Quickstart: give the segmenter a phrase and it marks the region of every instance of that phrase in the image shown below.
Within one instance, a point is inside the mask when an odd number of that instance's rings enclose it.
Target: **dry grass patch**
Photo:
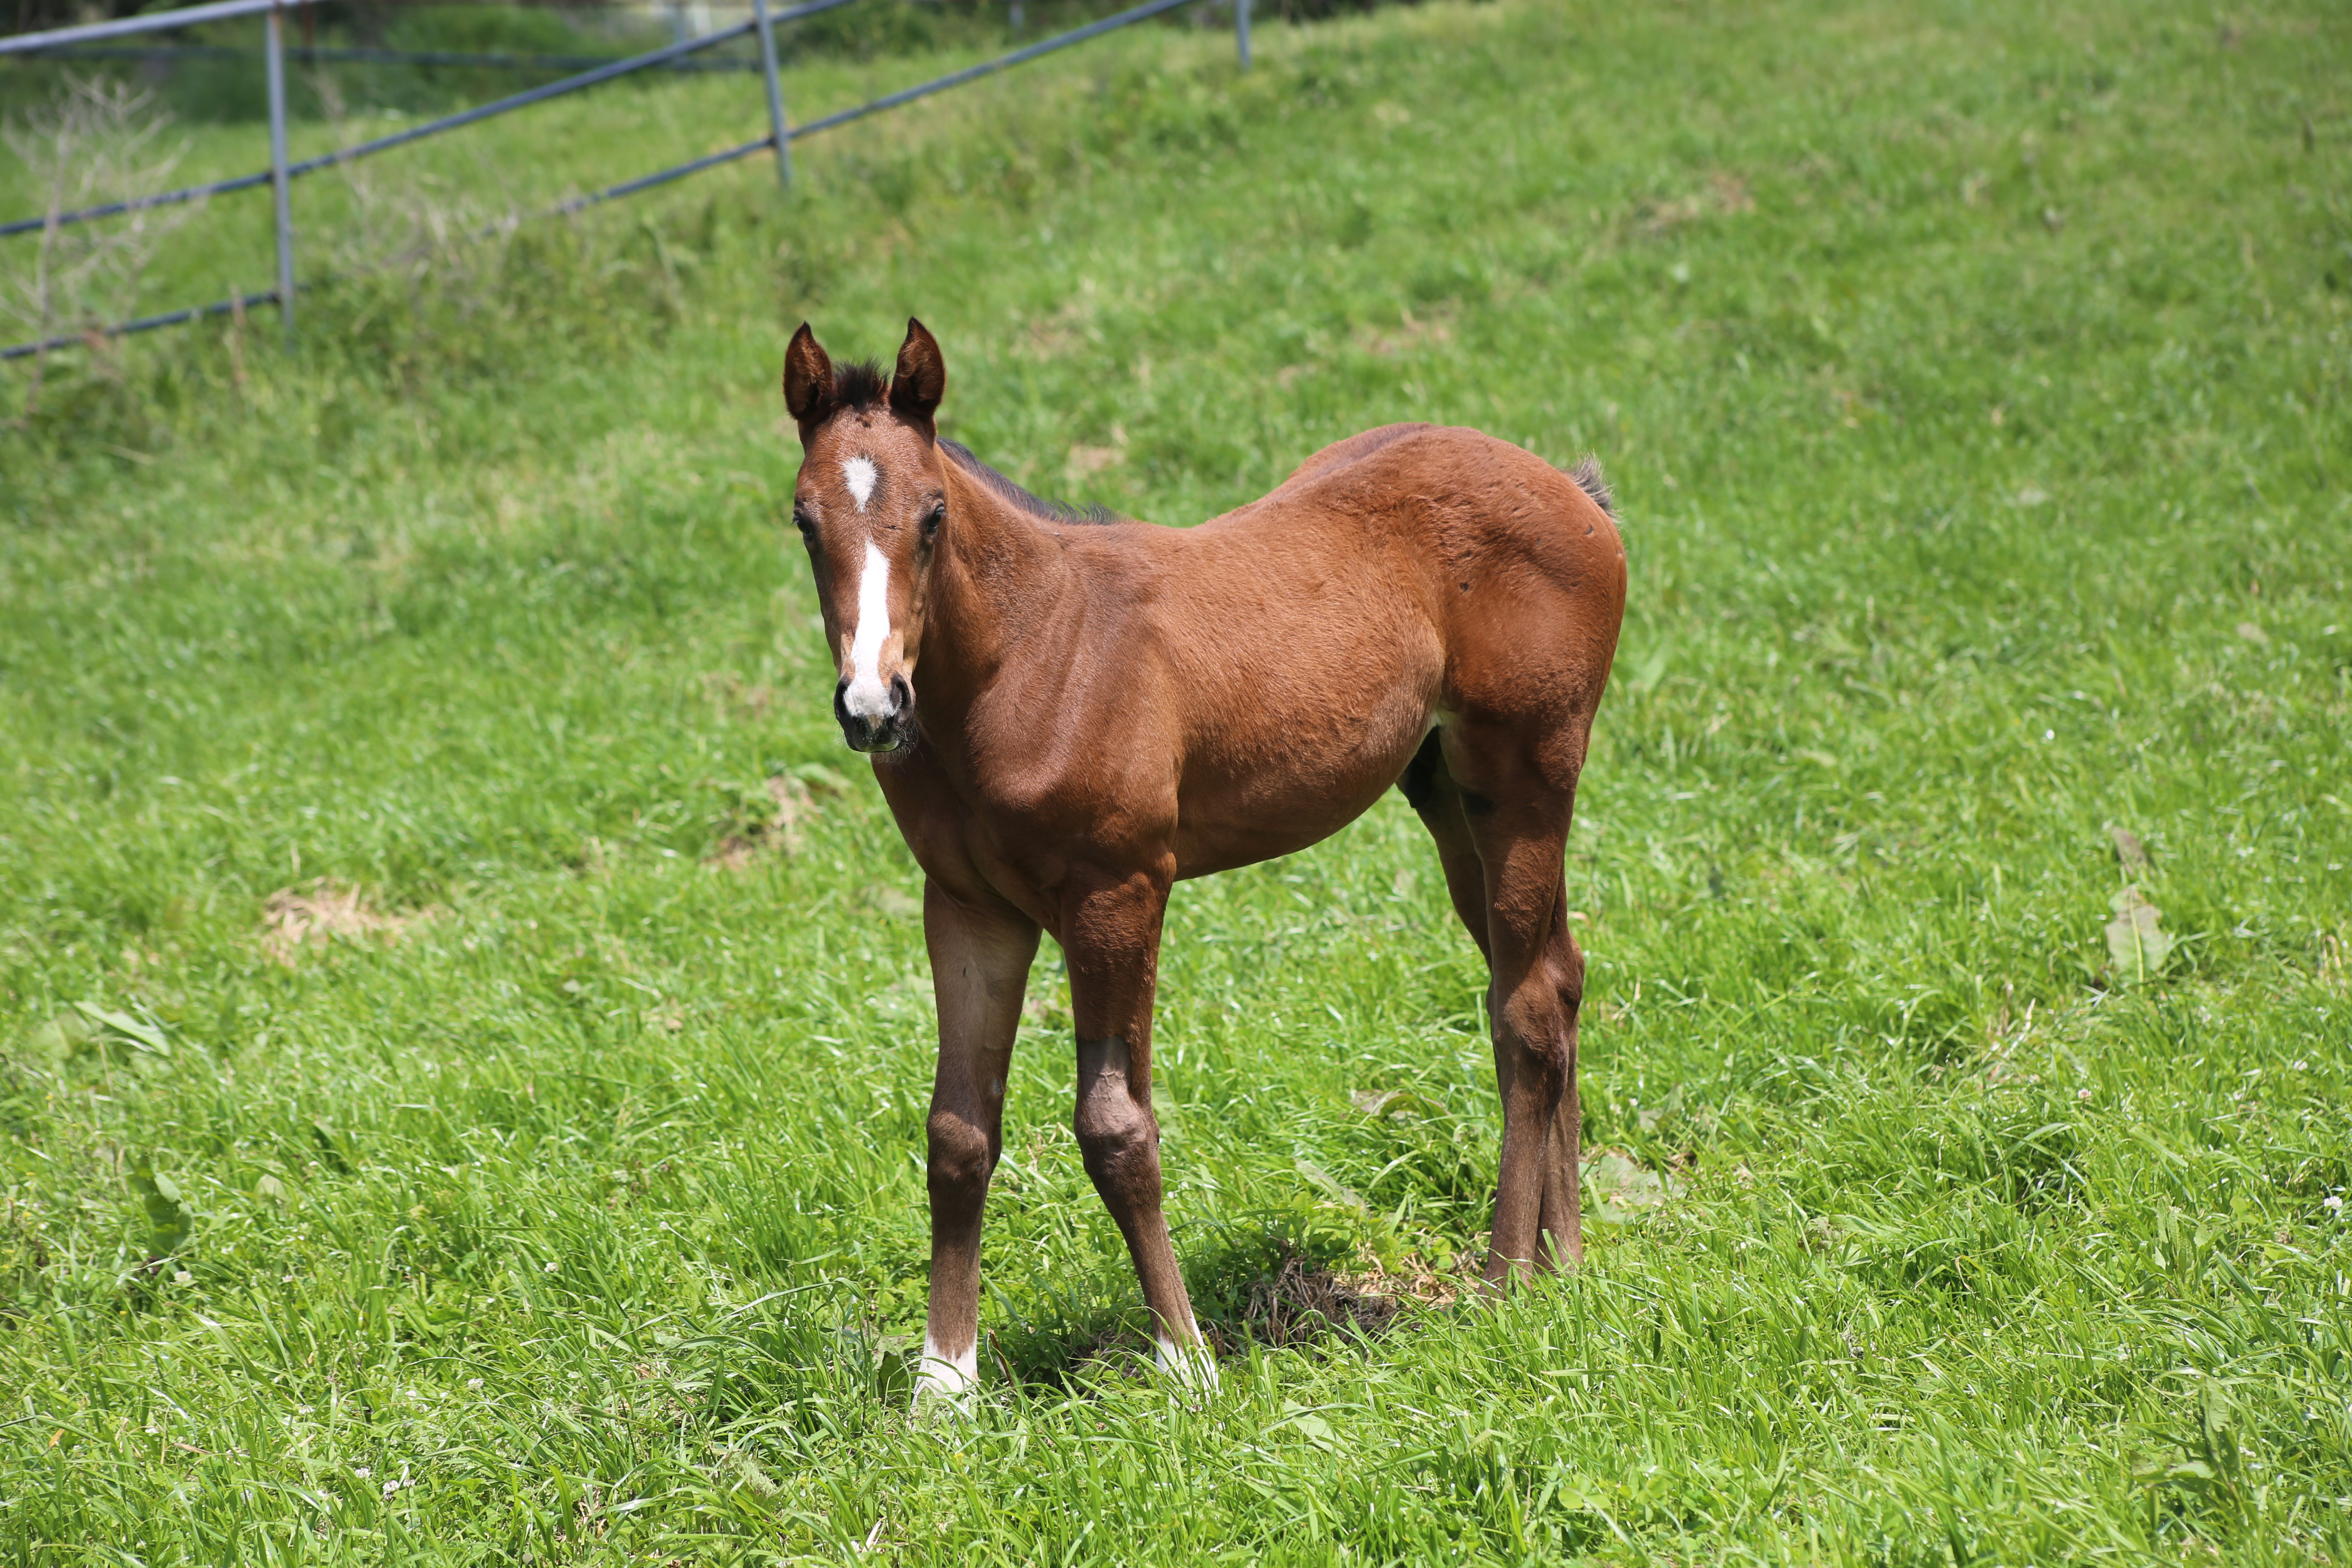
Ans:
[[[1389,1270],[1371,1261],[1360,1272],[1313,1267],[1296,1254],[1286,1257],[1274,1276],[1253,1286],[1242,1318],[1255,1339],[1269,1347],[1290,1348],[1311,1344],[1350,1331],[1368,1337],[1381,1335],[1393,1325],[1407,1301],[1444,1307],[1455,1300],[1464,1282],[1412,1260],[1405,1269]]]
[[[750,810],[740,815],[737,828],[721,837],[702,862],[709,869],[743,871],[764,855],[774,852],[796,853],[804,842],[799,826],[815,807],[810,786],[792,775],[781,774],[765,780],[764,799],[772,809],[763,816]]]
[[[1416,316],[1410,308],[1401,310],[1398,326],[1389,331],[1361,324],[1350,334],[1355,346],[1379,358],[1392,358],[1428,344],[1444,344],[1453,341],[1454,330],[1446,321],[1434,315]]]
[[[1638,217],[1643,232],[1654,237],[1690,223],[1711,216],[1744,214],[1755,210],[1756,203],[1744,175],[1727,171],[1716,171],[1703,188],[1677,199],[1644,205]]]
[[[365,946],[395,944],[413,925],[436,918],[443,911],[432,907],[393,914],[373,907],[360,888],[321,878],[301,889],[283,889],[270,894],[265,903],[262,950],[271,960],[293,969],[304,950],[321,953],[337,940]]]

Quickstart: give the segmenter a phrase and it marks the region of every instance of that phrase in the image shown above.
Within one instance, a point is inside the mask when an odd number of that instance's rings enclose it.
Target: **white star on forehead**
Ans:
[[[844,479],[861,514],[866,509],[878,479],[878,470],[871,459],[862,455],[845,459],[841,464]]]

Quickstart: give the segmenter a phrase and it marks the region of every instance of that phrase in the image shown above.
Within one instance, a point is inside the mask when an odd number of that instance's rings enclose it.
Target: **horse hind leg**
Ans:
[[[1539,1217],[1539,1247],[1536,1260],[1538,1269],[1578,1267],[1583,1257],[1580,1205],[1581,1131],[1578,1069],[1578,1036],[1585,974],[1584,956],[1567,931],[1564,882],[1555,901],[1553,938],[1548,954],[1549,967],[1558,993],[1565,1058],[1564,1084],[1549,1128],[1543,1157],[1544,1187]]]
[[[1400,786],[1433,839],[1455,912],[1489,963],[1488,1009],[1506,1111],[1505,1157],[1496,1194],[1494,1241],[1486,1273],[1496,1285],[1516,1266],[1547,1270],[1580,1262],[1580,1111],[1575,1079],[1577,1024],[1583,987],[1584,960],[1566,930],[1564,881],[1559,874],[1570,806],[1551,808],[1550,791],[1536,790],[1532,806],[1499,815],[1492,798],[1465,791],[1446,764],[1438,731],[1433,731],[1400,780]],[[1548,866],[1551,887],[1530,925],[1525,885],[1530,868],[1539,878]],[[1515,1142],[1537,1145],[1513,1160]],[[1496,819],[1505,815],[1533,821],[1509,825]]]
[[[1477,834],[1488,891],[1491,1016],[1497,1075],[1506,1118],[1494,1221],[1485,1275],[1494,1289],[1537,1266],[1544,1198],[1558,1178],[1550,1144],[1573,1065],[1567,1024],[1549,958],[1560,875],[1561,837],[1549,830],[1505,830]]]
[[[1473,838],[1461,791],[1444,763],[1440,731],[1433,729],[1400,779],[1399,787],[1433,840],[1454,912],[1485,958],[1489,956],[1485,871]]]

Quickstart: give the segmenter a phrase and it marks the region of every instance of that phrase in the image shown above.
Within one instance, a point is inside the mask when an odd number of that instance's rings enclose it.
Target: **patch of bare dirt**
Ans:
[[[815,807],[810,788],[798,778],[779,774],[765,781],[765,795],[772,809],[766,814],[746,813],[737,830],[722,837],[702,862],[709,869],[742,871],[765,854],[779,852],[789,854],[797,852],[803,843],[799,826]]]
[[[1744,176],[1726,170],[1714,173],[1704,188],[1675,200],[1646,204],[1638,217],[1643,232],[1653,236],[1662,235],[1688,223],[1712,216],[1741,214],[1753,211],[1756,205]]]
[[[765,683],[747,683],[737,671],[708,671],[698,678],[707,698],[711,701],[720,719],[736,721],[757,722],[764,721],[779,700],[778,693]]]
[[[1097,306],[1097,289],[1092,278],[1080,278],[1077,289],[1051,312],[1032,319],[1024,326],[1021,337],[1014,342],[1014,352],[1041,363],[1066,363],[1096,335],[1093,319]]]
[[[1391,1328],[1406,1301],[1442,1305],[1453,1302],[1464,1282],[1423,1267],[1394,1273],[1373,1268],[1356,1273],[1309,1267],[1300,1257],[1286,1257],[1273,1279],[1254,1285],[1243,1317],[1255,1339],[1277,1348],[1311,1344],[1349,1330],[1372,1337]]]
[[[433,908],[390,913],[374,908],[359,888],[321,878],[300,889],[284,889],[272,893],[265,902],[262,950],[271,960],[292,969],[305,951],[321,954],[337,940],[363,946],[387,946],[396,943],[411,927],[437,917],[441,911]]]
[[[1124,461],[1128,437],[1122,426],[1114,424],[1110,433],[1110,446],[1075,445],[1069,449],[1065,467],[1066,479],[1075,488],[1087,479]]]
[[[1601,1225],[1623,1225],[1657,1212],[1681,1193],[1683,1184],[1674,1169],[1663,1173],[1646,1168],[1630,1151],[1602,1147],[1587,1152],[1580,1173],[1586,1197],[1586,1218]],[[1673,1166],[1678,1168],[1685,1163],[1677,1156]]]
[[[1451,342],[1454,333],[1445,321],[1434,318],[1418,318],[1408,309],[1402,311],[1399,324],[1395,329],[1384,331],[1368,326],[1359,326],[1352,335],[1357,347],[1380,357],[1391,357],[1409,351],[1425,342],[1443,343]]]

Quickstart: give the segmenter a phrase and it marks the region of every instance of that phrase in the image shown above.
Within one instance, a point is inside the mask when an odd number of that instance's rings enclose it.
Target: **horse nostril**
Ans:
[[[901,714],[911,709],[913,701],[911,688],[903,674],[895,674],[892,678],[890,687],[893,715]]]

